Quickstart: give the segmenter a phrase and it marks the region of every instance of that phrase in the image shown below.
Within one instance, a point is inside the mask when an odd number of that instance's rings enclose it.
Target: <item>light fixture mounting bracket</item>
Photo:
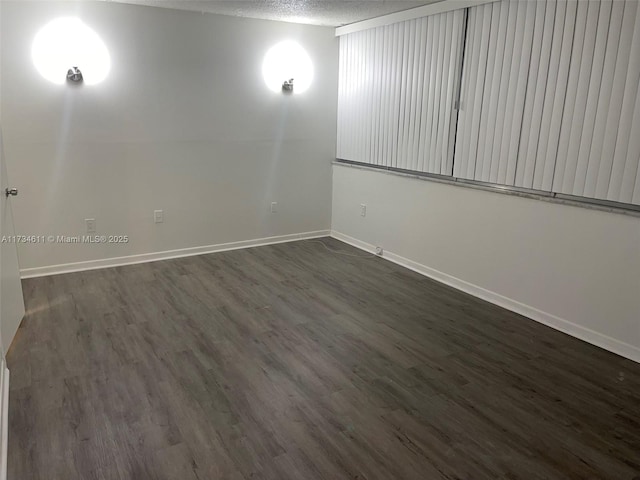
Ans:
[[[67,80],[74,83],[79,83],[83,81],[83,77],[82,73],[78,67],[74,66],[69,69],[67,73]]]
[[[293,85],[294,79],[292,78],[288,80],[285,80],[282,86],[282,90],[286,92],[290,92],[293,91]]]

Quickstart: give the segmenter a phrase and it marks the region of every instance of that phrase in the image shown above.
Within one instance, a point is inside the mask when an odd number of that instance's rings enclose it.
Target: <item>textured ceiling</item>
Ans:
[[[160,7],[235,16],[328,26],[339,26],[435,2],[440,0],[417,0],[413,1],[397,0],[111,0],[116,2]]]

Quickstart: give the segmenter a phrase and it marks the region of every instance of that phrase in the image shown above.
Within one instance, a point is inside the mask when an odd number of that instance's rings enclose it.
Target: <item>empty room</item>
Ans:
[[[0,0],[0,480],[640,480],[640,0]]]

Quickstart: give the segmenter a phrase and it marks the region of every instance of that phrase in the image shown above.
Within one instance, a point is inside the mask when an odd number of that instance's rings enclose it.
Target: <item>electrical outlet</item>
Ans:
[[[85,218],[86,233],[95,233],[96,231],[96,220],[93,218],[87,218],[86,220]]]
[[[163,223],[164,219],[164,217],[163,210],[154,210],[154,223]]]
[[[365,217],[366,215],[367,209],[367,205],[365,204],[361,204],[360,207],[360,213],[362,217]]]
[[[277,202],[271,202],[270,211],[272,214],[277,213]]]

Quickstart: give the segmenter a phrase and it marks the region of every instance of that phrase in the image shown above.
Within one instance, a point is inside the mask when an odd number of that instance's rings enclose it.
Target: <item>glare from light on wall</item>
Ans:
[[[33,42],[31,51],[33,64],[39,73],[46,79],[56,84],[64,84],[67,79],[67,73],[73,66],[81,69],[84,85],[94,85],[100,83],[107,77],[111,67],[111,60],[107,47],[97,33],[78,18],[72,17],[65,17],[53,20],[44,26],[36,35]]]
[[[301,94],[309,88],[313,80],[314,71],[311,59],[303,47],[294,41],[284,41],[273,46],[266,54],[264,58],[262,69],[264,80],[268,88],[275,92],[279,92],[283,91],[283,83],[293,79],[293,85],[292,92],[295,94]]]

